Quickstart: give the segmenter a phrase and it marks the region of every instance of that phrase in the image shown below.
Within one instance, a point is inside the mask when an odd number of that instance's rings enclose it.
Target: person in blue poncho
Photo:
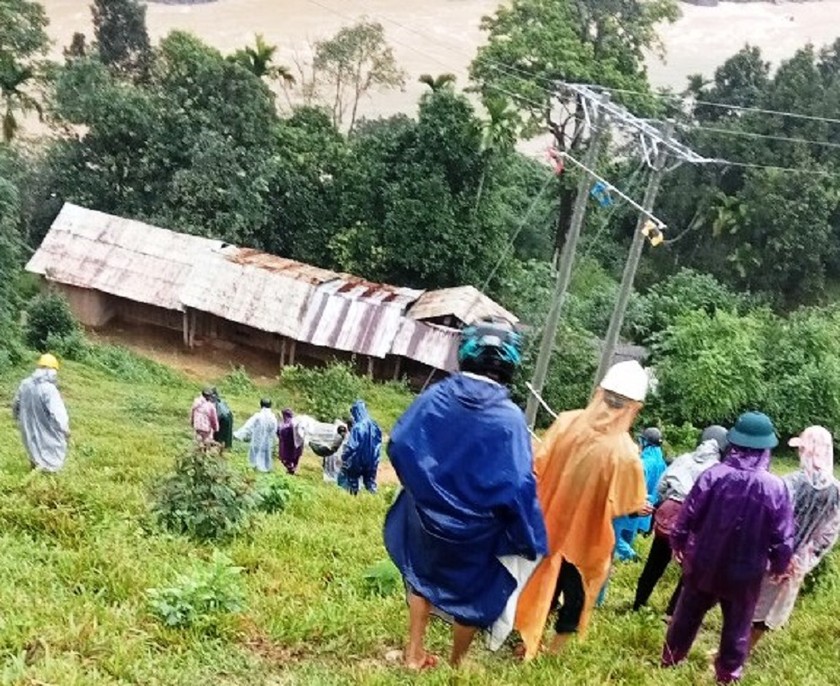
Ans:
[[[647,427],[639,438],[648,502],[654,506],[658,500],[658,484],[667,468],[662,449],[662,433],[657,427]],[[638,559],[638,555],[633,547],[633,543],[638,532],[648,533],[652,526],[652,516],[640,516],[630,515],[617,518],[613,521],[616,542],[614,554],[622,561],[633,561]],[[609,579],[601,589],[596,604],[599,608],[605,602]]]
[[[485,320],[464,330],[458,354],[460,371],[420,395],[394,428],[387,451],[403,488],[387,515],[384,528],[385,546],[406,583],[409,609],[409,641],[403,658],[408,668],[417,670],[435,666],[438,659],[425,651],[424,636],[432,613],[454,623],[454,637],[450,663],[456,667],[466,654],[478,629],[488,629],[501,617],[519,584],[498,557],[513,556],[534,560],[546,553],[546,532],[536,494],[531,443],[525,417],[510,398],[507,386],[521,360],[521,337],[507,321]]]
[[[354,495],[358,495],[360,479],[366,489],[371,493],[377,493],[377,485],[376,481],[382,440],[382,434],[380,428],[368,413],[365,403],[361,400],[356,400],[351,409],[352,426],[342,456],[342,465],[338,478],[338,485]]]

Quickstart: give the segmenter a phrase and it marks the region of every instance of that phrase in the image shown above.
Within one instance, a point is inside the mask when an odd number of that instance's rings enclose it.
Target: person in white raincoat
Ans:
[[[19,425],[24,445],[29,456],[31,468],[50,472],[58,472],[63,467],[66,457],[70,434],[69,417],[64,403],[57,386],[57,373],[59,366],[57,359],[52,354],[43,354],[38,362],[38,367],[35,372],[21,383],[13,402],[13,415]]]
[[[268,472],[272,470],[275,445],[278,423],[277,417],[271,409],[271,400],[263,398],[260,402],[260,411],[251,416],[241,428],[233,433],[237,440],[250,441],[249,456],[249,462],[257,471]]]

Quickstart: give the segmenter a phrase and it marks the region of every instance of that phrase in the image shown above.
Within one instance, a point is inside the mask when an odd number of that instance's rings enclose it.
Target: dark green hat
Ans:
[[[762,450],[775,448],[779,442],[773,424],[768,416],[759,412],[749,412],[740,416],[733,428],[729,431],[728,438],[730,444],[745,448]]]

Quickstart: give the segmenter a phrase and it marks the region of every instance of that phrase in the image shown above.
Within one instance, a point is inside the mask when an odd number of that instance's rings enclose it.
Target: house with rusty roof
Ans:
[[[215,240],[172,231],[66,203],[26,268],[63,293],[79,321],[90,328],[104,327],[115,321],[178,331],[186,348],[217,342],[247,347],[276,357],[279,366],[298,363],[317,364],[333,359],[354,360],[362,370],[379,378],[425,378],[455,370],[459,328],[485,316],[499,316],[517,323],[517,317],[471,286],[429,291],[372,283],[352,275],[334,272]]]

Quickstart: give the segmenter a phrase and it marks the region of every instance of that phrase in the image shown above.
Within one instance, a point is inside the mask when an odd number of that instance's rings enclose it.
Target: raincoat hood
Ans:
[[[818,490],[827,488],[834,483],[833,464],[833,440],[829,430],[819,426],[813,426],[806,429],[800,436],[790,440],[790,446],[798,448],[801,468],[812,487]]]
[[[693,453],[690,453],[691,459],[698,464],[709,464],[720,461],[721,453],[720,446],[716,439],[709,439],[698,446]]]
[[[731,444],[727,451],[723,462],[732,468],[744,471],[751,471],[768,470],[771,458],[771,451],[768,449],[759,449],[745,448]]]
[[[364,401],[360,400],[356,400],[351,407],[351,416],[354,422],[355,423],[359,423],[369,418],[369,414]]]
[[[289,423],[293,419],[294,415],[293,411],[289,408],[285,408],[287,409],[282,410],[282,417],[285,423]]]
[[[687,453],[676,458],[666,470],[658,486],[659,500],[663,502],[670,499],[680,502],[684,501],[699,476],[706,470],[720,461],[720,448],[716,439],[710,439],[700,444],[693,453]]]
[[[35,370],[31,376],[32,380],[36,383],[51,383],[55,385],[57,384],[57,372],[55,369],[47,368],[39,368]]]
[[[604,389],[598,389],[586,409],[561,414],[536,447],[535,466],[538,496],[548,532],[549,556],[541,562],[525,587],[517,607],[516,625],[526,645],[526,658],[536,655],[551,605],[561,563],[565,558],[578,568],[582,576],[586,598],[579,629],[584,634],[597,596],[608,575],[615,539],[612,523],[614,518],[637,512],[645,506],[647,498],[643,468],[638,446],[628,433],[641,407],[641,402],[626,400],[620,409],[609,406]]]

